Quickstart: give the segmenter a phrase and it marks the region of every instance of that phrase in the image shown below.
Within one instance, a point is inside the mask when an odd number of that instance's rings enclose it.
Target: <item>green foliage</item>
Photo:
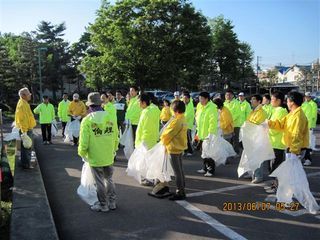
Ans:
[[[225,19],[222,15],[217,17],[209,20],[209,24],[212,30],[212,48],[211,63],[214,70],[215,78],[216,82],[215,83],[218,89],[227,88],[229,87],[234,88],[243,88],[245,82],[254,76],[254,72],[251,64],[253,59],[253,52],[249,44],[239,41],[237,35],[234,31],[234,27],[229,19]]]
[[[174,88],[180,86],[191,88],[196,88],[199,82],[199,77],[205,66],[207,58],[210,53],[211,43],[210,29],[204,16],[200,13],[195,11],[194,7],[186,1],[178,0],[121,0],[112,5],[105,0],[97,13],[96,22],[89,27],[93,47],[101,54],[96,56],[86,56],[79,69],[86,74],[88,85],[99,89],[102,85],[107,86],[114,86],[121,83],[126,85],[135,84],[145,88]]]

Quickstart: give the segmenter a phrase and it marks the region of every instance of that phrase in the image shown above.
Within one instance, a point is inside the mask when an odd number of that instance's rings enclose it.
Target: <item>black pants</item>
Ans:
[[[285,150],[275,149],[273,149],[275,154],[275,159],[271,167],[271,171],[269,172],[273,172],[285,159]]]
[[[65,130],[67,123],[68,122],[62,122],[62,136],[65,137]]]
[[[41,128],[42,136],[43,141],[49,141],[50,143],[51,139],[51,124],[41,124]]]
[[[192,138],[191,133],[191,129],[188,129],[187,132],[187,147],[188,147],[186,151],[186,152],[191,154],[193,153]]]
[[[239,154],[240,154],[241,150],[239,149],[242,148],[242,147],[239,142],[239,139],[240,127],[234,127],[234,134],[233,139],[232,143],[233,141],[233,146],[236,153]]]
[[[135,143],[136,134],[137,126],[137,125],[132,125],[133,135],[133,139]]]
[[[304,160],[310,160],[312,162],[311,154],[312,150],[313,149],[307,148],[302,149],[306,151],[305,152]]]

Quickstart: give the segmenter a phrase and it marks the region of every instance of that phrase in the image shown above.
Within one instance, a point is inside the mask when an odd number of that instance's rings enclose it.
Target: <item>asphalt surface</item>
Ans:
[[[43,145],[39,135],[35,142],[36,152],[54,219],[60,239],[205,239],[320,239],[320,214],[314,215],[305,212],[300,206],[297,211],[283,210],[279,211],[275,210],[275,203],[267,201],[275,197],[266,193],[263,188],[264,184],[252,185],[249,180],[238,179],[236,170],[240,159],[231,160],[231,164],[224,166],[219,166],[214,177],[205,177],[195,172],[202,166],[200,152],[196,152],[192,157],[185,157],[183,161],[186,178],[186,189],[188,197],[185,201],[173,202],[166,199],[156,199],[146,195],[152,188],[141,186],[132,178],[127,176],[125,172],[127,163],[123,156],[122,150],[119,151],[115,165],[114,181],[116,185],[118,209],[104,213],[92,212],[87,204],[78,197],[76,190],[79,185],[82,166],[82,161],[77,155],[77,148],[63,142],[60,136],[53,139],[53,145]],[[314,194],[318,203],[320,203],[320,152],[315,152],[313,156],[313,165],[305,168],[307,174],[312,174],[308,177],[311,190]],[[238,203],[244,210],[223,209]],[[253,210],[249,208],[257,202],[266,209]]]

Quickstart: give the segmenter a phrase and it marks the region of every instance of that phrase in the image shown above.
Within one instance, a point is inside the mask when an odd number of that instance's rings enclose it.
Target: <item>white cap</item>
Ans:
[[[175,91],[174,94],[174,96],[180,96],[180,95],[179,91]]]
[[[75,93],[73,95],[73,99],[79,99],[79,94]]]
[[[241,92],[237,95],[240,96],[244,96],[244,94],[245,93]]]
[[[312,96],[311,95],[311,92],[305,92],[305,96],[308,97]]]

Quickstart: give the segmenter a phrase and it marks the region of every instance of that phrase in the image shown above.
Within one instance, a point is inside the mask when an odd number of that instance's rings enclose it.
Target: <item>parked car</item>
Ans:
[[[166,94],[162,99],[165,99],[169,101],[169,102],[173,102],[171,101],[175,98],[174,97],[173,93],[168,93],[170,94]]]
[[[151,93],[159,100],[161,100],[164,96],[168,94],[172,94],[172,92],[159,90],[154,90],[152,91],[144,91],[147,93]]]

